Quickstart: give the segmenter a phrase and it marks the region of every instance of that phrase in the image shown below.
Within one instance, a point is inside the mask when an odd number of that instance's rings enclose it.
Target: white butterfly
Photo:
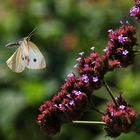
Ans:
[[[44,57],[38,48],[34,43],[30,41],[30,37],[28,36],[23,39],[23,41],[19,41],[18,43],[10,43],[6,45],[6,47],[10,47],[9,48],[18,46],[18,48],[15,52],[6,62],[9,68],[13,71],[19,73],[23,71],[26,67],[32,69],[41,69],[46,67],[46,62]]]

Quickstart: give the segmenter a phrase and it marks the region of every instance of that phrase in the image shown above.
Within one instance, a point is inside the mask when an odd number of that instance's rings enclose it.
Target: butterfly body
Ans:
[[[6,62],[9,68],[13,71],[19,73],[23,71],[26,67],[32,69],[41,69],[46,67],[46,62],[44,57],[36,45],[32,42],[31,42],[29,37],[25,37],[22,41],[20,41],[17,43],[10,43],[6,45],[6,47],[11,48],[16,47],[14,46],[18,46],[18,49],[16,51]]]

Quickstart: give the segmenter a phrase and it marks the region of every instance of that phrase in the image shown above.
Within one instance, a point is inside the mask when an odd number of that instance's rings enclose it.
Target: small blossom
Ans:
[[[82,58],[80,57],[76,59],[79,63],[80,62]]]
[[[111,29],[108,30],[109,33],[114,31]]]
[[[71,95],[69,94],[66,95],[66,96],[71,99],[72,99]]]
[[[129,24],[129,21],[126,21],[126,24]]]
[[[131,8],[130,13],[131,16],[135,16],[140,12],[140,8],[139,7],[135,7],[135,6]]]
[[[124,105],[120,105],[119,108],[120,109],[124,110],[125,108],[125,106]]]
[[[89,65],[88,64],[84,64],[84,67],[89,67]]]
[[[123,25],[123,21],[121,19],[120,24]]]
[[[107,52],[108,50],[108,48],[105,48],[104,50],[103,48],[103,52]]]
[[[122,54],[127,55],[129,52],[130,51],[124,50],[122,53]]]
[[[94,51],[95,51],[95,47],[91,47],[91,50]]]
[[[111,112],[111,116],[114,116],[114,112]]]
[[[77,96],[81,95],[81,91],[73,90],[73,93]]]
[[[74,100],[72,100],[68,103],[71,105],[75,104],[74,103]]]
[[[70,73],[66,76],[69,78],[74,76],[74,73]]]
[[[93,82],[98,82],[98,80],[99,80],[97,76],[95,77],[93,77]]]
[[[123,44],[124,43],[127,41],[127,37],[123,37],[123,35],[119,35],[118,38],[119,42]]]
[[[114,39],[113,38],[109,39],[111,40],[111,42],[115,43]]]
[[[80,52],[79,55],[82,56],[86,53],[83,52]]]
[[[83,75],[82,76],[82,80],[86,83],[90,82],[89,81],[89,79],[87,75],[85,74]]]

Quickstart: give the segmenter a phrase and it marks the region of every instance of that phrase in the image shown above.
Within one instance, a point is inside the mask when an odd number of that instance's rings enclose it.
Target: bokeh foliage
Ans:
[[[65,0],[5,0],[0,2],[0,44],[1,48],[0,55],[0,128],[0,140],[23,140],[27,139],[36,140],[40,139],[43,140],[47,139],[54,140],[85,140],[90,139],[99,140],[103,139],[110,140],[110,138],[104,137],[105,134],[101,126],[77,125],[69,124],[63,126],[61,134],[55,137],[48,137],[42,132],[36,122],[39,113],[38,108],[46,99],[50,99],[60,88],[69,72],[74,71],[73,67],[76,62],[77,52],[84,51],[88,56],[90,52],[90,47],[95,46],[97,51],[102,54],[102,49],[106,46],[108,39],[107,29],[114,29],[120,26],[119,21],[128,21],[137,27],[138,41],[140,36],[140,32],[139,25],[129,15],[129,9],[133,6],[134,0]],[[20,74],[13,73],[6,65],[5,61],[11,56],[15,49],[8,49],[3,46],[10,42],[16,42],[29,34],[36,26],[38,28],[32,37],[32,41],[36,43],[45,57],[47,62],[47,68],[42,70],[26,70]],[[130,103],[134,105],[138,112],[140,112],[140,98],[139,94],[140,88],[140,60],[140,55],[136,55],[135,64],[127,68],[116,70],[107,74],[106,79],[109,84],[115,92],[121,91],[124,92],[124,96]],[[104,88],[103,88],[95,92],[94,100],[98,107],[104,109],[105,107],[105,102],[110,98]],[[133,133],[122,135],[116,140],[122,140],[139,139],[140,135]],[[100,116],[95,112],[86,115],[81,119],[85,120],[100,120]]]

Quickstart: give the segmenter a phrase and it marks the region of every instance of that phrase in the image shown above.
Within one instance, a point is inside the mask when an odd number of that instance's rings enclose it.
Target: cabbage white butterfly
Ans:
[[[19,73],[23,71],[26,67],[32,69],[41,69],[46,67],[46,62],[44,57],[38,48],[34,43],[30,41],[30,38],[34,30],[26,37],[22,39],[24,40],[17,42],[19,43],[10,43],[5,46],[8,48],[18,47],[18,48],[15,52],[6,62],[9,68],[13,71]]]

